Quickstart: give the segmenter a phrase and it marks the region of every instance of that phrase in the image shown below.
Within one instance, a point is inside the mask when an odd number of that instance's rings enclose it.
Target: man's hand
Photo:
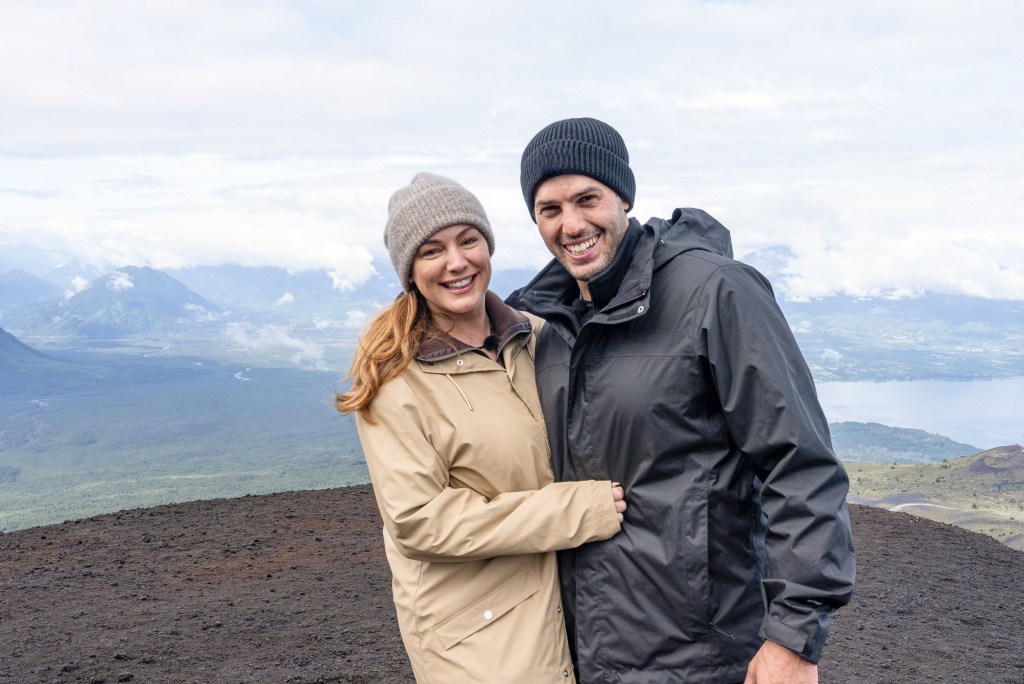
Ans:
[[[765,641],[749,664],[744,684],[818,684],[817,666],[793,651],[771,641]]]

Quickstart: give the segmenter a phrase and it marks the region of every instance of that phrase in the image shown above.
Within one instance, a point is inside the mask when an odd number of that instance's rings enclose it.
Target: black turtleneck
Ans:
[[[572,305],[572,309],[581,327],[596,311],[600,311],[617,293],[633,259],[633,255],[638,242],[643,232],[638,223],[631,220],[615,254],[611,263],[602,271],[587,282],[588,289],[591,299],[590,303],[579,297]]]

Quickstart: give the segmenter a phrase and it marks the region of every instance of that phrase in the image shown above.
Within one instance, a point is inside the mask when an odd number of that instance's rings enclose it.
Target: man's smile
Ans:
[[[581,243],[564,245],[564,248],[573,256],[583,256],[598,242],[599,236],[595,235]]]

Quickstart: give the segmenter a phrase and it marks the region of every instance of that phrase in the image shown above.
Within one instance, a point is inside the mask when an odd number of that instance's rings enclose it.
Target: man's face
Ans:
[[[539,185],[535,194],[534,211],[540,233],[549,250],[577,281],[584,299],[590,298],[586,283],[610,265],[628,228],[627,207],[615,192],[598,181],[584,175],[562,175],[547,179]]]

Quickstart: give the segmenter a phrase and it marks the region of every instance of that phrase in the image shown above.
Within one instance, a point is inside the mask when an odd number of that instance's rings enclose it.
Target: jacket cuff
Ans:
[[[764,639],[770,640],[795,652],[812,663],[817,664],[820,659],[829,631],[829,615],[810,609],[805,613],[789,613],[784,617],[777,614],[785,611],[778,606],[770,606],[763,620],[758,634]]]

